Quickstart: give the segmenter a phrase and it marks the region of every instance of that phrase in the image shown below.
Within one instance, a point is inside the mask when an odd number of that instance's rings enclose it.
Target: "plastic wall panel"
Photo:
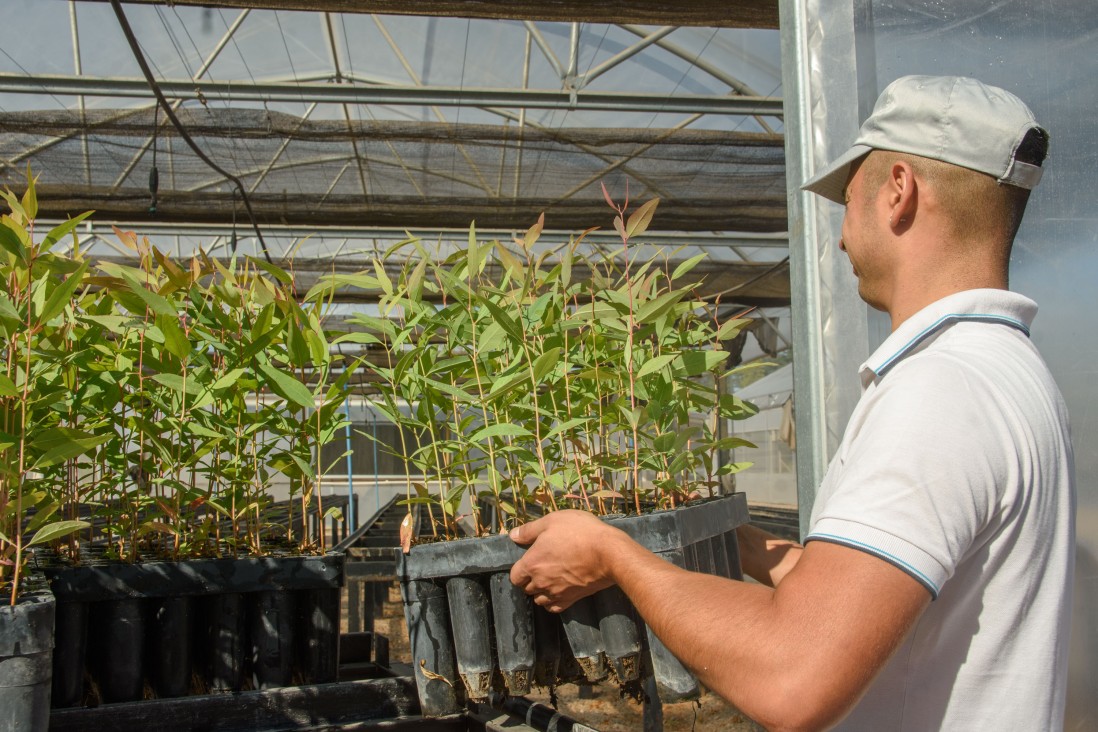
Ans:
[[[913,73],[969,75],[1008,89],[1023,97],[1051,132],[1052,146],[1044,180],[1032,197],[1012,258],[1011,288],[1035,299],[1041,307],[1032,332],[1060,385],[1071,410],[1079,489],[1078,543],[1072,649],[1066,730],[1098,729],[1098,614],[1098,449],[1098,390],[1093,387],[1098,357],[1098,339],[1091,324],[1098,309],[1098,196],[1092,183],[1098,164],[1098,54],[1098,14],[1092,0],[1004,0],[991,4],[978,0],[857,0],[850,4],[818,4],[812,0],[789,0],[783,21],[799,12],[800,36],[815,39],[816,50],[797,60],[788,44],[782,49],[786,63],[809,63],[803,99],[824,95],[831,110],[841,105],[866,117],[879,90],[896,77]],[[829,329],[826,317],[807,323],[826,363],[833,349],[864,353],[881,341],[889,329],[880,316],[867,313],[861,327]],[[789,134],[815,139],[847,134],[846,127],[807,108],[786,120]],[[846,420],[845,406],[834,400],[798,401],[798,415],[811,408],[824,409],[829,424]],[[849,17],[856,43],[847,46],[816,31]],[[842,278],[830,280],[827,267],[818,268],[821,297],[838,288]],[[832,258],[824,226],[817,245],[818,265]],[[828,92],[845,83],[858,91],[842,98]],[[835,376],[856,383],[856,376],[835,371]],[[819,312],[828,312],[829,304],[820,302]],[[808,125],[806,130],[793,130],[795,124]]]

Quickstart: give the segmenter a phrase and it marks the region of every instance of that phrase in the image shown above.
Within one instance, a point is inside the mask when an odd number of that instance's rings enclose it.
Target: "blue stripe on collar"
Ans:
[[[944,315],[913,338],[877,368],[871,368],[877,377],[881,377],[905,355],[917,345],[948,323],[965,320],[1004,324],[1019,330],[1029,337],[1030,333],[1029,327],[1024,323],[1014,318],[995,314],[963,313],[952,313]]]

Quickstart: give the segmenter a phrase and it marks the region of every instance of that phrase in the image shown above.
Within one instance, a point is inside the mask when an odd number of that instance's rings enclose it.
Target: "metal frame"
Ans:
[[[796,416],[798,497],[802,535],[807,529],[816,492],[861,392],[856,370],[868,355],[866,307],[859,297],[846,258],[839,248],[841,210],[800,189],[800,183],[844,150],[854,140],[858,127],[858,105],[838,103],[829,107],[828,100],[858,99],[853,12],[851,3],[830,4],[823,0],[780,0],[784,92],[787,106],[786,147],[790,232],[790,268],[794,351],[797,355],[794,373],[794,403]]]
[[[653,194],[667,198],[659,183],[639,173],[629,165],[644,149],[622,158],[604,154],[596,147],[569,140],[567,128],[550,129],[527,120],[529,109],[576,110],[609,110],[625,112],[690,114],[673,128],[689,127],[707,114],[751,115],[765,131],[772,129],[763,116],[781,117],[781,99],[761,96],[725,70],[708,63],[667,40],[678,26],[649,29],[624,24],[617,26],[640,39],[582,74],[577,67],[583,25],[570,23],[567,64],[562,64],[536,23],[527,19],[520,27],[526,34],[522,89],[444,87],[424,85],[380,15],[369,15],[408,75],[411,85],[392,85],[344,69],[332,12],[317,11],[332,71],[284,80],[224,82],[203,78],[249,17],[250,8],[244,7],[233,19],[191,79],[166,79],[158,82],[176,109],[187,100],[237,102],[282,102],[308,104],[302,120],[307,120],[321,104],[338,104],[348,125],[352,124],[351,104],[359,104],[370,115],[370,104],[429,106],[438,121],[447,122],[442,106],[472,106],[518,124],[518,161],[511,198],[517,197],[522,171],[522,130],[527,126],[553,134],[603,163],[600,169],[560,197],[568,199],[611,171],[622,170],[646,185]],[[588,88],[593,81],[649,48],[659,48],[691,63],[731,89],[729,95],[672,95],[595,91]],[[78,110],[84,110],[86,96],[146,98],[151,94],[144,79],[89,77],[81,72],[76,0],[69,0],[69,19],[76,65],[76,75],[28,75],[0,73],[0,91],[76,96]],[[505,198],[502,176],[504,160],[501,155],[499,179],[491,183],[458,142],[458,147],[466,162],[469,180],[456,171],[441,176],[483,191],[490,198]],[[529,49],[536,44],[562,84],[560,89],[529,89]],[[267,162],[255,161],[246,175],[256,176],[250,187],[254,191],[272,171],[304,164],[278,165],[289,143],[280,146]],[[365,165],[394,165],[393,161],[367,160],[352,137],[348,157],[357,171],[363,195],[370,195]],[[125,185],[152,145],[156,135],[150,135],[132,156],[112,184],[115,192]],[[390,142],[394,163],[402,168],[415,191],[425,194],[416,176],[428,172],[406,162]],[[22,159],[81,133],[58,136],[1,163],[0,168],[12,168]],[[91,182],[88,133],[82,134],[85,180]],[[331,194],[348,169],[344,165],[334,177],[324,197]],[[214,183],[201,183],[188,188],[197,191]]]
[[[782,99],[774,97],[699,95],[666,96],[661,94],[490,88],[405,86],[370,87],[294,82],[206,81],[197,89],[193,80],[159,80],[164,95],[177,99],[230,101],[437,106],[498,107],[562,110],[588,110],[661,113],[782,116]],[[150,92],[145,79],[132,78],[0,73],[0,92],[109,97],[148,98]]]
[[[404,240],[409,234],[431,240],[437,239],[463,241],[468,238],[468,229],[427,229],[372,227],[331,227],[270,225],[264,227],[265,235],[273,239],[311,237],[316,240],[335,239],[358,240]],[[730,249],[747,262],[755,261],[744,255],[742,250],[748,248],[784,250],[790,245],[787,233],[722,232],[718,233],[672,233],[651,232],[644,235],[645,245],[678,247],[689,246],[704,249]],[[128,231],[136,229],[150,238],[176,235],[203,238],[230,237],[233,227],[228,224],[170,224],[94,221],[83,224],[79,230],[82,244],[93,237],[109,243],[114,239],[112,225]],[[600,246],[620,246],[620,237],[615,231],[594,231],[586,235],[585,242]],[[540,242],[552,244],[566,244],[576,233],[567,231],[544,230],[539,237]],[[508,241],[520,231],[478,228],[477,234],[480,239]],[[237,236],[241,242],[251,238],[249,232],[242,229]],[[61,222],[42,221],[45,227]]]

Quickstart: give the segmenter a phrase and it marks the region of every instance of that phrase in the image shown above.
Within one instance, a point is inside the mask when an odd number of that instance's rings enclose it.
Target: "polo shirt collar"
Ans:
[[[971,320],[1004,324],[1022,331],[1028,338],[1031,325],[1037,311],[1037,304],[1029,298],[1013,292],[997,289],[975,289],[952,294],[927,306],[909,318],[880,345],[859,370],[864,388],[874,379],[881,377],[921,343],[957,322]]]

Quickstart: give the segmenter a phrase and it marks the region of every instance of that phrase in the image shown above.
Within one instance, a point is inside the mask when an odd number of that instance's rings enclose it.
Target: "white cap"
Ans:
[[[1033,129],[1039,132],[1047,146],[1048,132],[1038,124],[1029,108],[1016,96],[1002,89],[966,77],[906,76],[893,81],[878,98],[872,114],[861,127],[854,145],[821,172],[803,184],[802,188],[843,204],[843,190],[847,182],[851,165],[874,149],[902,152],[937,160],[985,173],[996,178],[1001,183],[1032,190],[1041,179],[1044,150],[1028,163],[1016,158],[1021,143]]]

